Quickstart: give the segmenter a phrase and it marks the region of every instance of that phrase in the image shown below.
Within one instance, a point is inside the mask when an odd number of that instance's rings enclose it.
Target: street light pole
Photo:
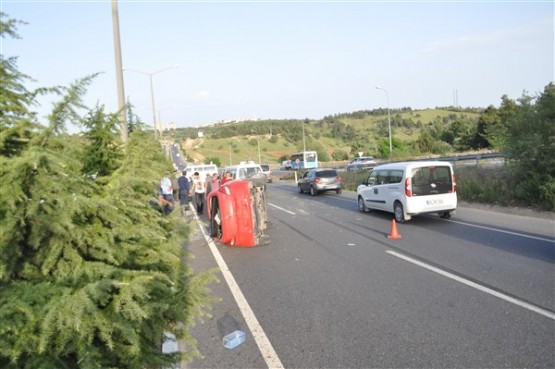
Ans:
[[[379,90],[381,90],[385,92],[387,101],[388,122],[389,136],[389,151],[391,155],[392,149],[392,142],[391,123],[390,117],[389,98],[388,93],[386,89],[382,88],[376,86],[375,88]]]
[[[132,69],[127,68],[123,68],[123,70],[127,71],[131,71],[137,73],[144,74],[149,76],[150,85],[151,99],[153,119],[154,135],[157,136],[156,131],[158,127],[156,119],[156,112],[154,92],[153,83],[153,76],[157,74],[172,68],[176,68],[179,66],[177,65],[172,65],[159,70],[154,72],[148,72]]]

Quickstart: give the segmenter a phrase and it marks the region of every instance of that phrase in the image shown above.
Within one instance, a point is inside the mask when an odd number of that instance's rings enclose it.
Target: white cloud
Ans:
[[[434,58],[447,55],[452,56],[462,56],[472,53],[493,52],[491,51],[499,52],[500,50],[511,51],[527,48],[533,45],[543,44],[547,42],[553,43],[553,19],[543,19],[536,22],[518,26],[511,28],[501,29],[481,34],[462,35],[458,37],[450,39],[433,41],[428,43],[421,54],[428,58]],[[546,41],[546,36],[551,39]]]

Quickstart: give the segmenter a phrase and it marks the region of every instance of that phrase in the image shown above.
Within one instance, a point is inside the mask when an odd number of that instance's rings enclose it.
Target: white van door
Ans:
[[[364,201],[365,207],[371,209],[384,210],[385,208],[386,196],[387,194],[385,186],[385,178],[387,174],[387,170],[373,170],[370,174],[364,185],[359,189],[359,193],[360,193]]]
[[[384,199],[383,206],[383,210],[390,212],[394,212],[394,205],[395,201],[399,200],[404,205],[405,200],[404,186],[403,179],[404,171],[400,169],[391,169],[386,172],[388,173],[383,173],[383,183],[380,187],[380,199]]]

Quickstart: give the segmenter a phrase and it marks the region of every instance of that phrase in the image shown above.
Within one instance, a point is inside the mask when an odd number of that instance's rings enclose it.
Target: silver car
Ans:
[[[377,164],[374,158],[370,156],[366,156],[368,157],[358,157],[351,160],[346,167],[347,171],[354,171],[371,169],[377,165]]]
[[[267,164],[260,164],[262,171],[266,176],[267,177],[267,181],[268,183],[272,183],[273,181],[272,176],[272,172],[270,166]]]
[[[342,193],[343,182],[337,171],[337,170],[329,168],[320,168],[318,169],[311,169],[304,173],[304,174],[298,181],[298,189],[300,193],[308,192],[313,196],[314,196],[321,192],[330,191],[334,191],[338,194]]]

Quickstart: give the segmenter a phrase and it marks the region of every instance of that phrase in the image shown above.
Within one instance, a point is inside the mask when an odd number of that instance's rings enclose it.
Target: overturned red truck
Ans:
[[[218,189],[213,191],[208,195],[207,204],[211,236],[218,241],[231,246],[253,247],[270,241],[263,232],[267,227],[266,203],[265,198],[265,181],[247,180],[231,180],[221,185]]]

